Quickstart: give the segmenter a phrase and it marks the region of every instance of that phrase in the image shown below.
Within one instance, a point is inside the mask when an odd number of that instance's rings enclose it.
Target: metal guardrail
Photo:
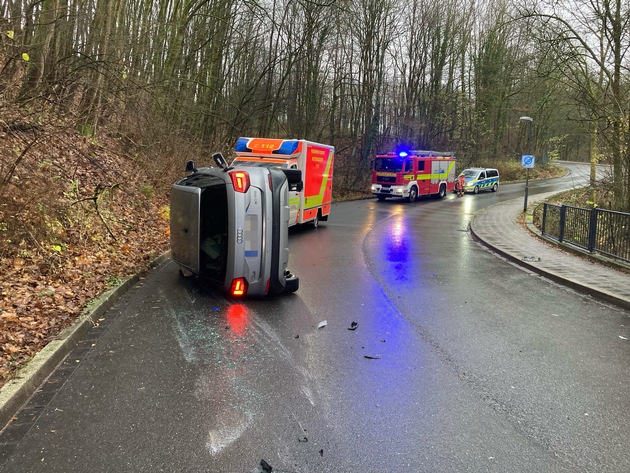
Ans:
[[[586,250],[592,253],[597,252],[630,263],[630,213],[626,213],[594,208],[593,209],[562,205],[550,204],[545,202],[543,211],[542,224],[542,234],[561,243],[570,244]]]

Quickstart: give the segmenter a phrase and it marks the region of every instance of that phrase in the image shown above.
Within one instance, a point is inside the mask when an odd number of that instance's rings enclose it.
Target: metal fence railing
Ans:
[[[596,208],[590,209],[571,206],[544,203],[542,222],[542,234],[559,242],[574,245],[590,252],[596,252],[625,261],[630,263],[630,213],[618,212]]]

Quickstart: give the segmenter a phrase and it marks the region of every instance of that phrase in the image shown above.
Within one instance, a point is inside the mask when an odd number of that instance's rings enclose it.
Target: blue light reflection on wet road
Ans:
[[[381,243],[382,247],[382,254],[386,255],[387,261],[392,263],[387,270],[388,274],[387,279],[393,281],[405,281],[408,277],[408,262],[412,241],[407,235],[407,227],[404,215],[397,215],[392,222],[388,222],[388,228]]]

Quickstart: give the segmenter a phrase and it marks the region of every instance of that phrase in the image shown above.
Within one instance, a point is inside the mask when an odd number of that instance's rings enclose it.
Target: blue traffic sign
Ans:
[[[522,167],[525,168],[534,168],[535,161],[535,157],[532,155],[523,155],[522,158]]]

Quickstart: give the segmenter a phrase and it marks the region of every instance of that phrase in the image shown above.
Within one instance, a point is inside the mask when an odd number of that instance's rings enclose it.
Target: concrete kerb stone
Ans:
[[[15,414],[31,397],[72,349],[80,342],[87,332],[102,315],[113,306],[116,301],[134,285],[139,281],[139,275],[133,275],[125,280],[122,284],[104,293],[89,304],[74,324],[61,332],[56,339],[50,342],[10,379],[0,388],[0,431],[4,428]],[[149,268],[154,268],[170,257],[170,251],[159,256],[149,264]]]
[[[471,234],[474,239],[506,259],[535,273],[546,277],[554,281],[581,292],[630,310],[630,303],[626,300],[600,290],[578,281],[576,281],[554,273],[528,261],[520,258],[492,244],[482,237],[475,229],[474,222],[477,215],[487,211],[491,211],[491,207],[483,209],[475,214],[469,226]],[[602,258],[588,254],[579,250],[575,250],[543,236],[541,232],[533,225],[532,218],[533,210],[539,202],[547,200],[550,196],[558,194],[556,192],[552,192],[535,196],[534,201],[530,200],[530,203],[535,205],[529,206],[525,218],[528,229],[531,233],[531,238],[537,238],[545,242],[550,243],[564,251],[568,251],[567,258],[568,257],[584,258],[592,260],[597,260],[601,264],[620,268],[625,266],[606,261]],[[514,225],[520,225],[516,221]]]

